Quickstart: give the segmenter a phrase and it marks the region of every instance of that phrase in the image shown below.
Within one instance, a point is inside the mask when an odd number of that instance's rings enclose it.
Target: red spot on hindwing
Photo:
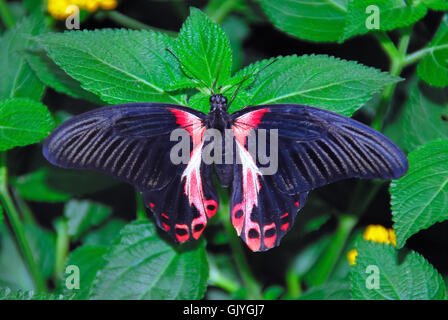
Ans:
[[[264,226],[263,229],[263,235],[264,245],[268,248],[270,248],[274,246],[275,242],[277,237],[275,228],[276,228],[274,221],[273,223]]]
[[[185,224],[176,224],[175,227],[175,234],[178,241],[182,243],[183,242],[187,241],[189,239],[189,235],[188,226]]]

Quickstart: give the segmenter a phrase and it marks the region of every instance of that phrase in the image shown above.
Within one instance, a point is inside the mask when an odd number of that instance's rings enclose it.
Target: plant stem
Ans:
[[[237,1],[233,0],[225,0],[221,1],[219,6],[215,7],[208,7],[206,10],[207,15],[214,21],[218,24],[220,24],[224,21],[227,16],[235,7],[237,3]]]
[[[42,292],[47,292],[45,282],[35,261],[30,247],[26,238],[25,231],[18,212],[15,206],[8,189],[7,175],[6,156],[5,152],[0,152],[0,200],[3,204],[6,210],[6,214],[9,219],[12,228],[16,236],[17,240],[29,269],[35,285],[38,290]]]
[[[141,194],[139,191],[136,191],[136,203],[137,219],[145,219],[147,218],[145,208],[145,206],[142,195]]]
[[[309,279],[313,286],[322,285],[329,277],[341,255],[350,234],[357,222],[357,217],[350,215],[344,215],[339,218],[339,224],[337,229],[328,247],[325,251],[323,255],[318,261],[311,271]]]
[[[238,237],[236,236],[235,231],[229,219],[228,213],[229,211],[229,205],[228,201],[222,201],[228,198],[227,196],[223,194],[223,189],[220,188],[220,196],[221,202],[219,211],[219,215],[221,220],[223,224],[232,249],[233,257],[236,263],[247,291],[249,299],[261,299],[262,297],[260,285],[258,283],[255,279],[251,271],[242,248],[241,243]]]
[[[405,33],[400,40],[399,49],[397,49],[395,45],[386,32],[381,32],[375,34],[381,46],[388,56],[390,61],[390,66],[389,73],[397,78],[401,73],[405,65],[404,62],[410,38],[410,29],[405,29]],[[383,91],[378,109],[371,125],[374,130],[381,131],[384,124],[384,120],[386,116],[396,84],[394,83],[385,87]]]
[[[25,200],[22,198],[17,189],[13,188],[12,191],[13,196],[15,200],[22,215],[22,217],[25,223],[36,224],[36,222],[33,215],[31,210]]]
[[[116,23],[132,29],[136,29],[151,30],[158,32],[163,33],[171,37],[177,37],[177,33],[172,31],[162,29],[150,26],[147,25],[137,20],[123,14],[117,11],[106,11],[108,12],[102,12],[96,15],[100,17],[105,16]]]
[[[56,247],[55,276],[57,280],[62,279],[64,271],[64,266],[65,266],[69,250],[70,240],[68,231],[68,227],[66,219],[61,218],[55,221],[54,225],[56,232]]]
[[[6,28],[9,28],[15,25],[15,20],[8,6],[4,0],[0,0],[0,16]]]
[[[287,293],[285,296],[286,299],[295,300],[297,300],[300,296],[302,294],[302,290],[300,282],[301,281],[300,276],[295,272],[291,270],[289,270],[286,275]]]

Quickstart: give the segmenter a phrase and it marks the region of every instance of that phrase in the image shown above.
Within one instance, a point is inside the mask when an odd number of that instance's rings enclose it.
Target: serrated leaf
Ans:
[[[184,64],[183,71],[187,74],[200,86],[205,86],[194,79],[199,79],[206,84],[207,88],[211,88],[217,77],[219,69],[219,75],[216,84],[217,89],[223,81],[230,77],[232,66],[232,54],[229,40],[224,30],[219,26],[213,22],[204,14],[199,9],[191,8],[191,14],[183,25],[179,33],[176,43],[175,52],[179,59]]]
[[[100,225],[111,213],[111,208],[107,206],[98,203],[87,201],[72,200],[67,202],[64,209],[64,215],[67,219],[68,233],[73,239],[75,241],[87,230],[92,227]]]
[[[32,41],[29,37],[40,34],[46,31],[45,24],[39,19],[35,17],[30,17],[24,19],[15,26],[4,33],[0,38],[0,69],[2,74],[2,78],[0,82],[0,99],[4,99],[17,97],[24,97],[35,100],[40,100],[44,91],[44,86],[39,80],[26,62],[21,53],[31,45]]]
[[[103,226],[98,229],[91,231],[85,235],[83,237],[82,241],[84,245],[107,246],[109,246],[119,235],[120,230],[127,224],[123,221],[115,219],[112,219]]]
[[[310,289],[304,294],[299,297],[299,300],[351,300],[350,289],[350,285],[348,281],[332,281]]]
[[[64,93],[75,98],[80,98],[99,104],[103,104],[102,100],[97,96],[88,91],[84,90],[79,82],[71,77],[49,58],[44,50],[35,49],[24,52],[24,57],[35,73],[41,82],[57,91],[57,92]]]
[[[431,141],[443,139],[448,139],[448,89],[435,88],[416,81],[410,88],[410,96],[400,115],[393,125],[396,131],[397,138],[396,142],[400,143],[405,149],[411,151],[424,144]],[[389,128],[386,132],[391,132]]]
[[[177,95],[166,92],[171,86],[185,78],[176,60],[166,49],[173,46],[174,40],[167,36],[150,31],[142,31],[119,29],[103,29],[90,31],[76,31],[61,33],[56,33],[42,36],[37,39],[40,45],[47,51],[49,56],[70,76],[81,83],[82,87],[97,95],[103,100],[113,104],[136,102],[164,102],[181,104],[182,99]]]
[[[32,290],[25,290],[21,289],[17,290],[12,290],[9,288],[0,288],[0,300],[64,300],[64,296],[60,295],[53,294],[47,293],[42,293],[36,292]]]
[[[138,220],[124,227],[117,242],[112,246],[109,253],[105,256],[106,266],[99,271],[91,292],[91,298],[96,299],[199,299],[203,297],[206,287],[208,275],[208,266],[204,241],[196,242],[186,246],[180,246],[173,247],[158,236],[154,224],[147,220]]]
[[[64,295],[70,295],[74,299],[79,299],[83,300],[88,298],[92,283],[95,279],[97,272],[103,267],[106,262],[103,257],[108,251],[107,247],[102,246],[84,245],[71,252],[66,265],[69,266],[76,266],[79,268],[80,278],[79,289],[68,289],[65,283],[70,274],[66,273],[62,283]]]
[[[441,10],[445,11],[448,10],[448,1],[446,0],[422,0],[423,3],[429,8],[433,10]]]
[[[432,41],[426,49],[429,51],[423,59],[419,63],[417,67],[417,72],[420,78],[434,86],[440,87],[444,87],[448,85],[448,13],[443,18],[439,27]]]
[[[411,25],[423,18],[427,14],[427,9],[425,5],[421,3],[417,3],[408,5],[406,1],[402,0],[351,0],[348,5],[347,16],[347,23],[345,27],[344,32],[340,40],[343,41],[351,37],[368,33],[370,31],[379,31],[377,30],[387,31]],[[367,19],[375,13],[366,13],[366,9],[370,6],[374,6],[378,11],[378,25],[379,29],[371,29],[367,28]]]
[[[448,166],[448,140],[442,140],[428,143],[412,152],[408,155],[409,165],[409,169],[406,175],[399,179],[392,182],[390,188],[392,213],[394,222],[394,227],[397,238],[397,248],[403,247],[407,239],[419,231],[427,228],[436,223],[448,219],[448,171],[446,170]]]
[[[14,98],[0,101],[0,151],[7,150],[19,146],[23,146],[39,142],[50,133],[54,126],[54,122],[51,115],[46,106],[39,102],[23,98]]]
[[[275,0],[260,0],[263,9],[271,22],[279,29],[289,34],[305,40],[320,42],[333,42],[338,41],[344,30],[345,23],[347,16],[347,10],[348,0],[321,0],[307,1],[285,0],[281,1]]]
[[[261,71],[247,91],[252,97],[250,105],[281,103],[303,104],[323,108],[346,116],[350,116],[370,99],[386,85],[399,81],[399,79],[376,69],[367,67],[352,61],[343,60],[323,55],[279,57],[273,65]]]
[[[433,267],[422,256],[417,253],[412,251],[407,254],[404,260],[399,259],[399,252],[391,245],[377,243],[363,240],[357,246],[358,255],[356,259],[356,264],[352,267],[350,272],[351,284],[351,293],[353,299],[371,300],[432,300],[443,299],[446,294],[446,288],[443,279]],[[368,288],[367,283],[372,284],[368,278],[373,272],[366,268],[376,268],[379,273],[379,288],[371,287]]]
[[[17,177],[11,178],[11,183],[18,191],[23,198],[27,200],[46,202],[63,202],[68,200],[75,196],[80,196],[106,189],[119,183],[118,181],[103,175],[94,172],[63,169],[52,167],[44,167],[30,173]]]

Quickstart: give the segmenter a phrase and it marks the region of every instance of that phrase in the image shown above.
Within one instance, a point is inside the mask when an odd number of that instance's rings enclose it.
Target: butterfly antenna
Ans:
[[[227,106],[227,110],[228,109],[235,98],[239,90],[242,86],[245,81],[249,78],[255,76],[254,82],[256,80],[260,72],[264,70],[271,65],[277,61],[278,61],[278,58],[275,58],[275,59],[259,70],[255,71],[250,74],[250,76],[246,75],[244,77],[242,81],[241,81],[237,84],[233,85],[226,90],[228,90],[232,88],[236,85],[238,85],[238,86],[233,95],[230,101]]]
[[[176,60],[177,60],[180,65],[196,78],[196,80],[199,80],[205,87],[209,88],[209,86],[201,79],[194,74],[190,69],[186,67],[187,66],[180,61],[180,59],[170,50],[171,49],[165,48],[169,53],[173,55]],[[211,90],[214,95],[214,91],[212,88]]]

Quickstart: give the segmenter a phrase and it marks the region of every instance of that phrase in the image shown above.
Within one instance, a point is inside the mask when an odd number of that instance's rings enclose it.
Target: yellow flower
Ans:
[[[380,225],[368,225],[362,237],[366,240],[376,242],[378,243],[391,244],[396,247],[396,235],[393,229],[389,229],[384,227]],[[347,254],[347,258],[350,265],[355,265],[358,253],[356,249],[351,249]]]
[[[364,239],[367,240],[379,243],[391,244],[396,245],[396,238],[395,233],[393,229],[388,229],[380,225],[369,225],[366,229],[363,236]]]
[[[358,254],[357,250],[355,249],[350,250],[347,254],[347,258],[349,262],[350,265],[355,265],[356,263],[356,258]]]
[[[71,5],[75,5],[81,10],[86,10],[90,12],[94,12],[101,8],[101,9],[106,10],[112,10],[116,8],[117,4],[117,0],[47,0],[47,9],[50,15],[57,19],[64,19],[68,17],[72,12],[66,9]]]

